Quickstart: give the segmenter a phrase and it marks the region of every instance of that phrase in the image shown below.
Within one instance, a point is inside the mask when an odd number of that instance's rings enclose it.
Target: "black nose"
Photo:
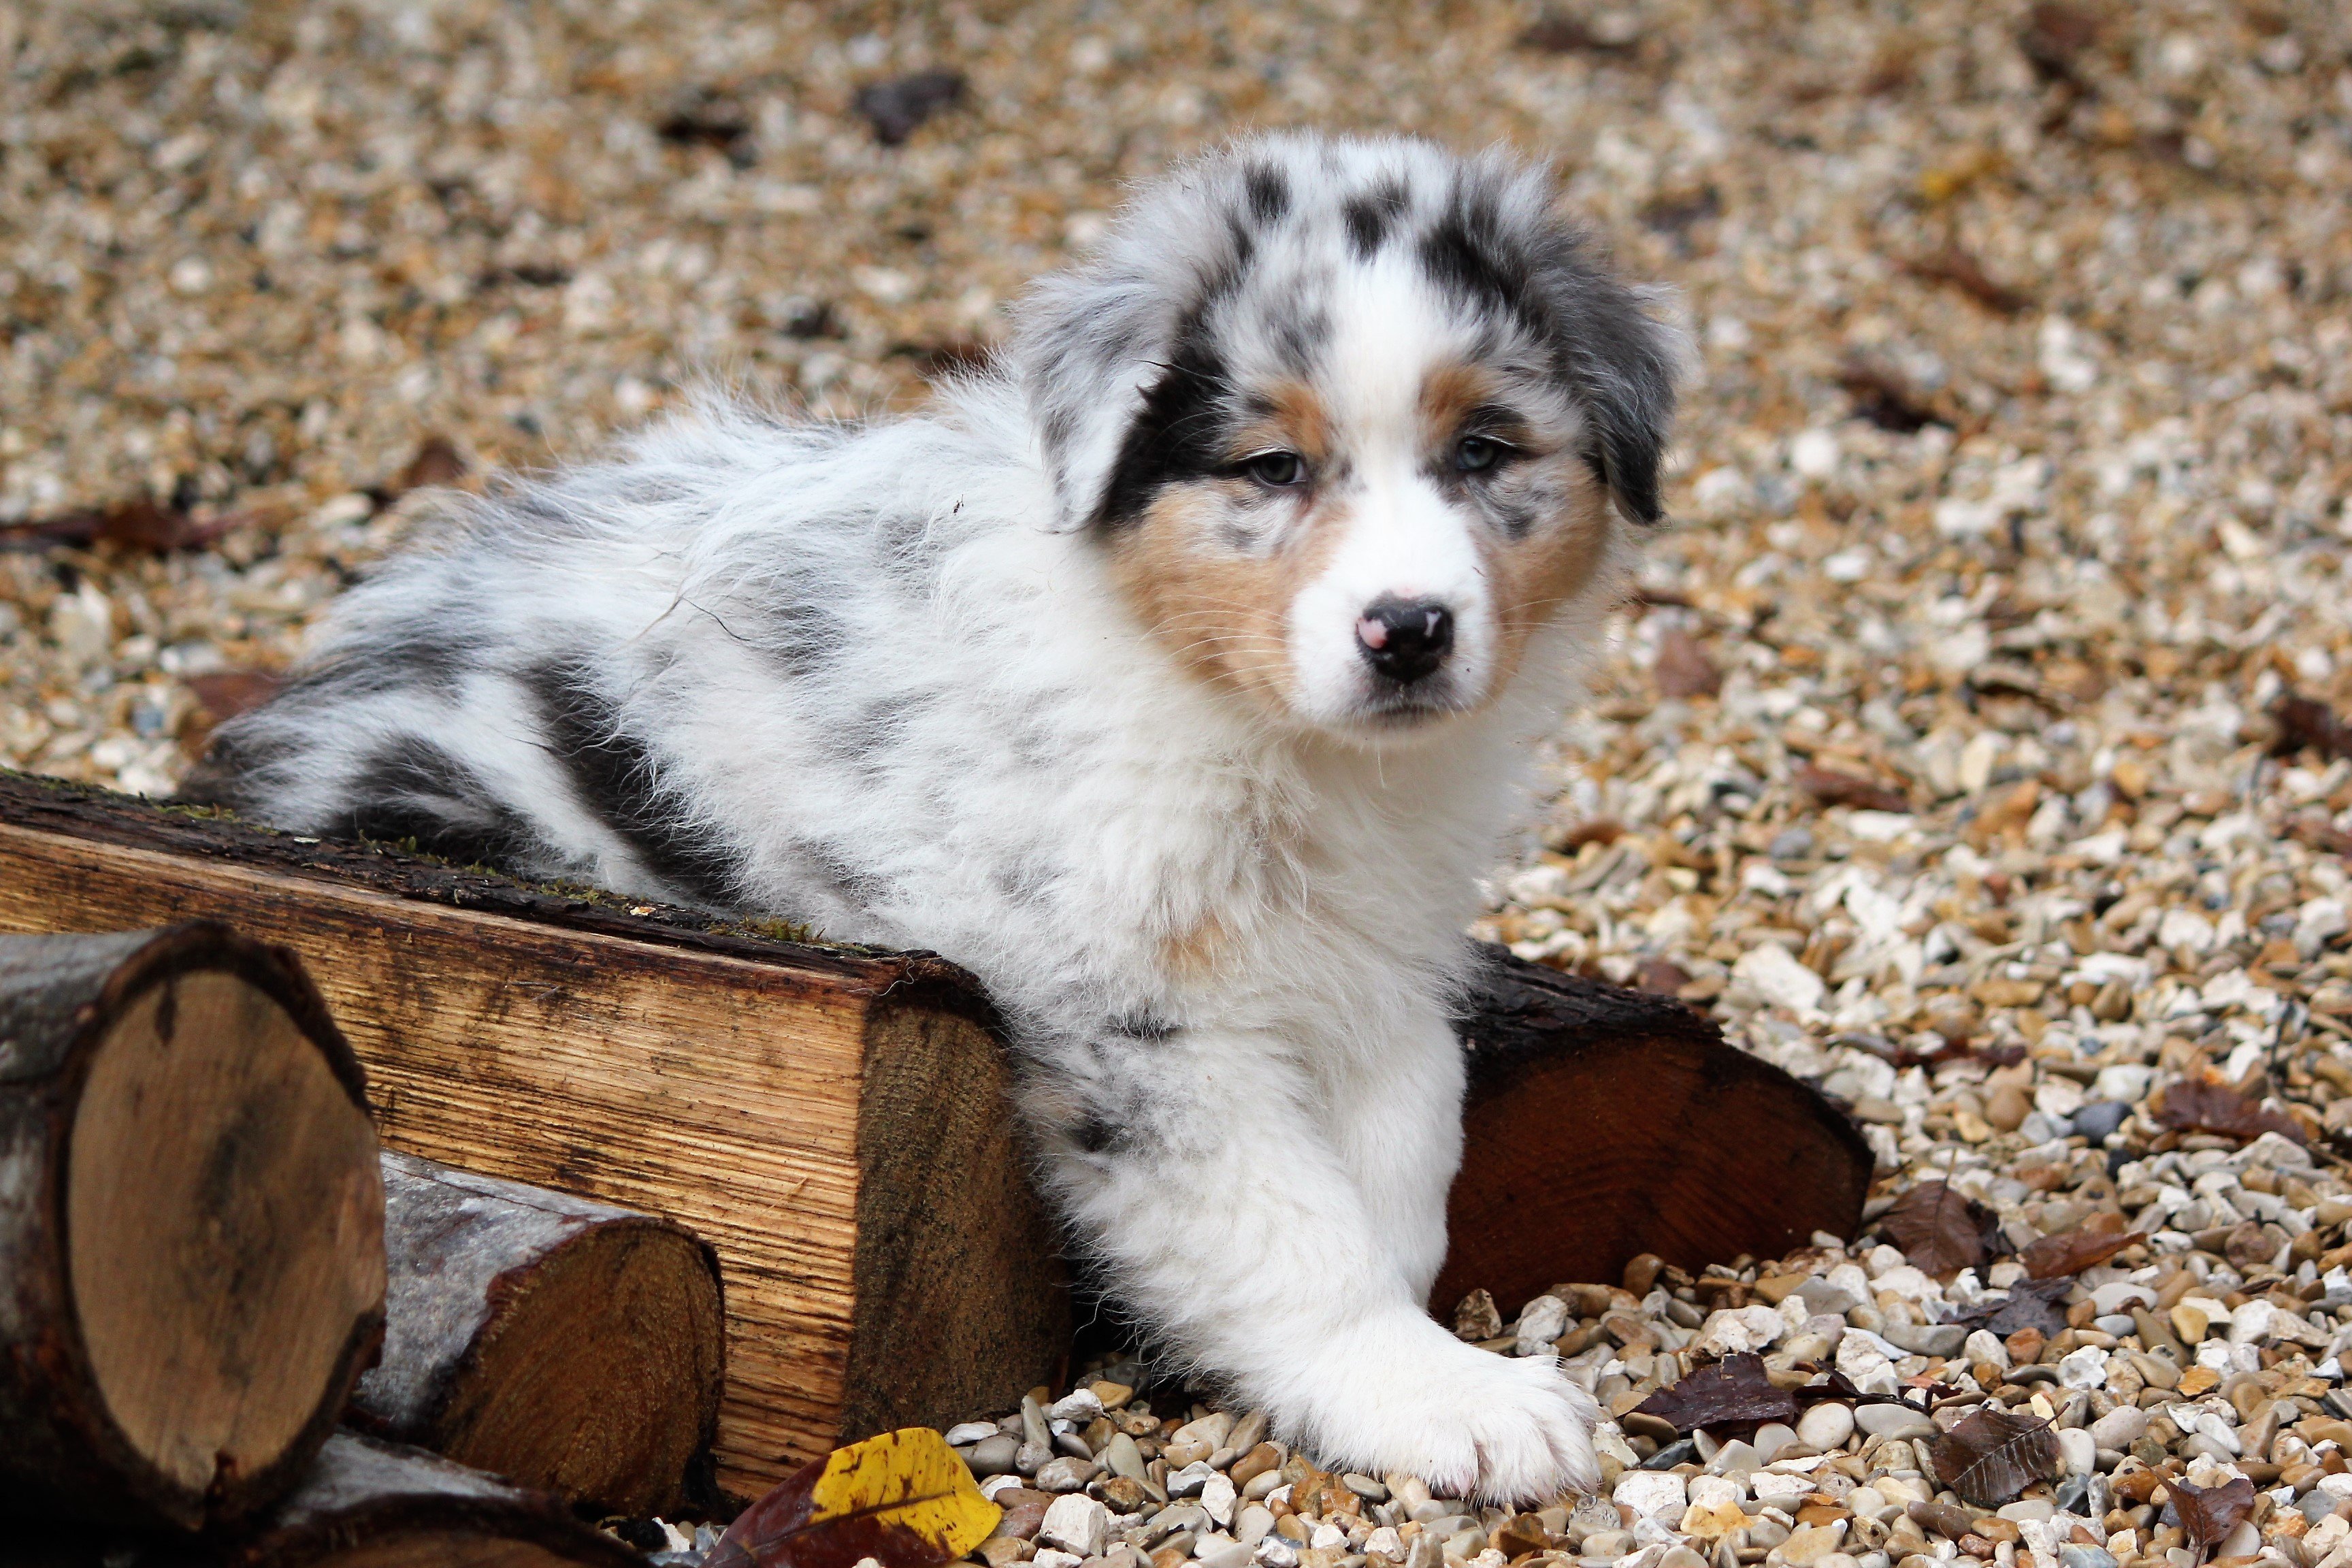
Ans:
[[[1356,625],[1357,639],[1367,661],[1378,674],[1403,684],[1417,682],[1435,671],[1451,651],[1454,641],[1454,620],[1449,609],[1435,602],[1384,596],[1369,606]]]

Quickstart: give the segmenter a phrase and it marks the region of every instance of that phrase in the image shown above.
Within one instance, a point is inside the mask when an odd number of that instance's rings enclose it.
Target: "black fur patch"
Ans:
[[[1349,198],[1342,205],[1342,217],[1351,247],[1360,260],[1370,260],[1382,247],[1407,205],[1407,194],[1402,186],[1391,182]]]
[[[1254,165],[1244,173],[1244,187],[1251,214],[1262,224],[1271,225],[1278,222],[1289,212],[1291,195],[1287,179],[1280,169],[1265,165]]]
[[[1505,238],[1492,202],[1475,191],[1456,193],[1444,216],[1421,237],[1419,257],[1425,272],[1442,290],[1475,307],[1496,310],[1516,319],[1544,338],[1549,338],[1549,317],[1530,285],[1527,262]]]
[[[1159,490],[1172,481],[1214,473],[1222,465],[1219,451],[1220,413],[1231,392],[1225,365],[1209,344],[1196,320],[1180,339],[1160,376],[1145,394],[1143,404],[1126,433],[1097,515],[1097,525],[1114,530],[1136,522]]]
[[[467,665],[446,638],[421,627],[400,625],[373,637],[346,645],[337,650],[331,660],[300,683],[340,700],[401,689],[427,689],[448,694],[455,691]],[[452,620],[462,617],[462,607],[452,605]]]
[[[740,900],[741,858],[736,848],[693,822],[674,791],[665,787],[645,741],[623,730],[616,708],[594,689],[588,670],[557,662],[530,670],[525,680],[541,710],[548,748],[563,765],[580,803],[629,845],[651,872],[698,902],[720,908]]]
[[[529,854],[536,840],[520,815],[491,797],[475,774],[441,748],[419,737],[406,737],[375,752],[347,784],[348,803],[329,826],[334,836],[394,842],[413,839],[421,851],[461,862],[510,867]]]

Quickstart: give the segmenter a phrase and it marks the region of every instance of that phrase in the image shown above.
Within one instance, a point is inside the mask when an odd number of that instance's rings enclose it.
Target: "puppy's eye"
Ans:
[[[1245,460],[1242,466],[1244,472],[1254,480],[1272,488],[1286,488],[1301,484],[1307,477],[1306,466],[1296,453],[1276,450],[1260,454]]]
[[[1499,464],[1509,452],[1509,448],[1502,443],[1485,437],[1468,437],[1458,442],[1454,456],[1454,468],[1460,472],[1479,472],[1488,470]]]

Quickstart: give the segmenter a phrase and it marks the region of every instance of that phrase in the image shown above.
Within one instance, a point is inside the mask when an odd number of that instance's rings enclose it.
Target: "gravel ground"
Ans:
[[[2352,1298],[2336,1134],[2352,1134],[2352,966],[2343,854],[2352,842],[2352,646],[2346,575],[2352,515],[2352,15],[2329,5],[1631,5],[1563,12],[1437,5],[881,7],[44,1],[0,9],[0,763],[166,794],[215,717],[250,699],[334,590],[399,535],[406,486],[575,456],[711,378],[838,415],[910,403],[929,369],[985,351],[1022,281],[1087,243],[1126,181],[1250,123],[1401,129],[1544,153],[1631,269],[1674,284],[1702,357],[1663,537],[1589,709],[1560,733],[1549,801],[1478,929],[1526,955],[1706,1004],[1737,1040],[1852,1102],[1881,1156],[1881,1205],[1937,1179],[1986,1207],[1987,1258],[1951,1276],[1854,1237],[1717,1278],[1565,1288],[1501,1348],[1557,1349],[1619,1415],[1611,1464],[1637,1468],[1676,1435],[1632,1405],[1742,1335],[1785,1383],[1834,1365],[1860,1389],[1964,1402],[1840,1426],[1820,1403],[1763,1469],[1776,1433],[1614,1479],[1615,1502],[1508,1521],[1374,1477],[1328,1480],[1301,1458],[1128,1404],[1114,1366],[1047,1436],[1108,1511],[1020,1510],[991,1557],[1192,1554],[1216,1567],[1641,1554],[1647,1568],[1940,1558],[2084,1568],[2190,1558],[2150,1466],[2200,1485],[2242,1472],[2266,1499],[2221,1554],[2352,1565],[2352,1407],[2336,1363]],[[2062,1472],[1992,1519],[1942,1484],[1925,1438],[1983,1400],[2055,1420]],[[1950,1322],[2017,1279],[2008,1248],[2116,1223],[2145,1237],[2083,1274],[2037,1341]],[[1200,1445],[1194,1515],[1154,1512]],[[921,124],[905,113],[946,70],[965,84]]]

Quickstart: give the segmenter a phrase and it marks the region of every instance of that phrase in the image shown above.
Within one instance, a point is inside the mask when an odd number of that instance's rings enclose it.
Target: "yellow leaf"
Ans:
[[[929,1568],[961,1558],[987,1538],[1002,1518],[1002,1510],[981,1495],[968,1469],[936,1430],[908,1427],[845,1447],[798,1471],[739,1516],[707,1560],[706,1568],[847,1568],[870,1556],[887,1568]]]

